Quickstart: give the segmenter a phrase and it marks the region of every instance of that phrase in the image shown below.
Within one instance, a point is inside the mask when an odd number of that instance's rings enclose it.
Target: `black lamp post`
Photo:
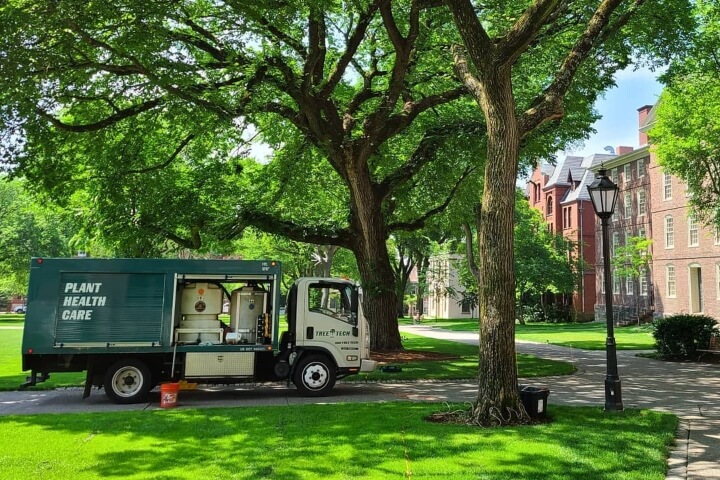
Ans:
[[[605,383],[605,411],[619,411],[623,410],[621,390],[621,383],[618,372],[616,348],[614,333],[612,303],[612,288],[610,264],[609,227],[609,219],[613,214],[618,196],[618,186],[609,179],[604,168],[600,168],[594,182],[587,187],[596,215],[601,219],[603,244],[604,277],[607,332],[606,346],[607,368]]]

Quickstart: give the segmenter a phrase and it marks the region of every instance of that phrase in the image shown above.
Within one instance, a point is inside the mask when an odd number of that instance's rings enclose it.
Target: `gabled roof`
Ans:
[[[582,162],[583,158],[576,156],[567,156],[558,163],[544,188],[545,189],[558,185],[568,185],[568,174],[572,168],[578,168]]]
[[[594,174],[590,169],[616,157],[616,155],[608,154],[593,154],[583,158],[580,167],[571,169],[569,176],[575,182],[580,183],[568,191],[561,200],[560,203],[570,203],[576,201],[589,201],[590,198],[586,188],[594,179]]]

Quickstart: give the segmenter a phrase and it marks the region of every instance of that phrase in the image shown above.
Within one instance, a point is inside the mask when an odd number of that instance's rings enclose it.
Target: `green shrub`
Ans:
[[[652,333],[655,340],[655,348],[662,357],[677,359],[689,359],[696,360],[698,355],[696,350],[708,348],[713,331],[717,324],[716,320],[708,316],[700,315],[679,314],[654,320]]]

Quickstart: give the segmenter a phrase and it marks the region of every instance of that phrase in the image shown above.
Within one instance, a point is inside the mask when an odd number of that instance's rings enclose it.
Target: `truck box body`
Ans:
[[[281,268],[278,262],[264,261],[141,259],[52,259],[32,258],[23,348],[23,370],[32,370],[31,384],[52,372],[69,371],[88,371],[85,396],[91,385],[102,386],[113,400],[128,403],[139,400],[153,386],[161,382],[182,379],[228,383],[251,380],[275,380],[289,377],[311,389],[307,394],[326,394],[326,381],[373,367],[366,344],[367,328],[357,300],[357,286],[350,281],[327,279],[301,279],[293,286],[288,307],[288,327],[281,346],[279,321]],[[320,358],[319,366],[332,370],[330,378],[323,368],[304,365],[309,357]],[[304,380],[296,372],[298,365],[308,369]]]

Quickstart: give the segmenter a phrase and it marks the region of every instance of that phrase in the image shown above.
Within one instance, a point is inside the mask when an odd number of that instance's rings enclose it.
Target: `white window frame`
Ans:
[[[646,198],[646,194],[644,190],[640,190],[642,191],[639,191],[637,196],[638,206],[638,216],[641,217],[645,216],[647,212]]]
[[[624,217],[628,219],[633,217],[632,216],[632,194],[628,192],[627,191],[624,195],[624,200],[623,211]]]
[[[619,246],[620,242],[619,237],[620,239],[619,232],[615,231],[612,236],[611,253],[611,257],[615,257],[616,248]]]
[[[629,296],[634,295],[634,283],[631,278],[625,278],[626,290],[626,294]]]
[[[638,237],[647,238],[646,235],[646,230],[644,227],[640,227],[638,230]]]
[[[617,184],[618,182],[618,170],[617,168],[613,168],[610,172],[610,178],[613,183]]]
[[[637,177],[640,178],[644,176],[646,171],[645,166],[644,159],[641,159],[637,160]]]
[[[663,200],[672,200],[672,178],[671,174],[667,173],[663,173],[663,180],[662,184],[663,186]]]
[[[666,267],[666,294],[668,298],[676,298],[677,291],[676,288],[676,270],[674,264],[667,264]]]
[[[639,289],[638,287],[639,292],[638,292],[640,296],[648,296],[647,269],[643,266],[640,270],[640,274],[638,279]]]
[[[665,249],[670,249],[674,248],[674,218],[669,215],[664,218],[664,229]]]
[[[617,274],[617,268],[613,268],[612,276],[613,284],[613,294],[618,295],[620,294],[621,290],[621,280]]]
[[[624,165],[624,173],[623,171],[624,177],[624,182],[631,182],[632,180],[631,164],[629,163],[628,163]]]
[[[699,247],[699,228],[696,216],[691,214],[687,216],[688,234],[688,247]]]

